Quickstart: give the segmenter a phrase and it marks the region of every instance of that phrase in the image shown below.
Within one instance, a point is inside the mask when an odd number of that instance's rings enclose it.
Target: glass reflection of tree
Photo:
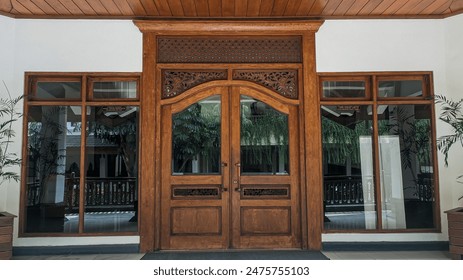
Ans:
[[[431,158],[431,124],[429,118],[417,118],[415,111],[421,108],[414,105],[407,105],[403,106],[394,106],[389,113],[389,118],[385,120],[380,120],[378,125],[379,135],[398,135],[400,140],[401,163],[404,170],[408,170],[412,178],[413,186],[404,186],[404,188],[414,188],[416,196],[418,193],[418,184],[420,184],[420,179],[418,175],[422,173],[421,167],[427,167],[432,165]]]
[[[324,149],[324,157],[327,163],[341,165],[346,164],[346,161],[349,157],[353,165],[360,165],[360,136],[371,136],[371,131],[369,121],[365,120],[357,120],[347,126],[339,123],[327,117],[322,116],[322,141]]]
[[[245,149],[246,157],[252,164],[271,164],[273,161],[273,153],[276,152],[283,154],[287,153],[288,145],[288,118],[286,114],[281,113],[259,101],[255,101],[249,106],[246,104],[241,104],[241,144],[246,146],[248,148]],[[287,164],[288,157],[283,157],[284,163]],[[271,146],[276,146],[278,150],[273,150]],[[272,170],[272,172],[276,172],[276,170]]]
[[[174,171],[180,173],[185,172],[189,163],[201,156],[207,162],[211,164],[211,171],[218,172],[218,164],[220,160],[220,103],[208,106],[197,103],[174,115],[173,120],[172,134],[173,140],[173,157],[174,161],[179,163],[179,167]]]
[[[38,183],[41,191],[39,200],[42,204],[47,193],[46,189],[49,181],[53,176],[60,175],[64,175],[65,157],[65,147],[59,148],[58,142],[63,133],[67,131],[67,128],[63,125],[59,123],[59,118],[66,113],[67,107],[42,107],[41,121],[29,121],[28,126],[28,140],[29,160],[31,168],[32,176],[34,183]],[[59,171],[63,168],[63,172]]]
[[[137,173],[137,127],[138,127],[136,111],[134,107],[114,107],[115,111],[121,111],[116,114],[104,114],[112,109],[111,107],[95,107],[95,117],[94,121],[89,121],[88,124],[87,136],[93,134],[96,138],[100,139],[104,142],[114,144],[118,146],[118,155],[122,157],[124,165],[125,165],[128,177],[136,177]],[[126,115],[128,111],[130,114]]]

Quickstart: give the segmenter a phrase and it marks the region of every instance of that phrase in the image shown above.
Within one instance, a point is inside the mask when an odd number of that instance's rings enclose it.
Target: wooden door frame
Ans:
[[[133,22],[143,34],[143,63],[141,105],[141,123],[140,172],[141,176],[139,181],[140,235],[140,252],[146,252],[160,249],[161,219],[161,199],[160,195],[161,183],[161,113],[161,93],[160,66],[157,62],[157,36],[245,36],[300,36],[302,40],[302,60],[299,73],[299,83],[300,93],[298,97],[299,106],[300,134],[301,187],[302,249],[320,250],[323,214],[321,131],[318,88],[315,59],[315,34],[324,21],[293,20],[265,21],[216,20],[206,21],[150,21],[138,20]],[[270,65],[264,64],[259,65],[253,64],[246,67],[256,69],[269,69],[295,67],[291,65],[277,64]],[[234,85],[250,86],[251,82],[230,81],[230,79],[216,83],[223,85],[227,84]],[[203,64],[197,66],[209,69],[217,65]]]

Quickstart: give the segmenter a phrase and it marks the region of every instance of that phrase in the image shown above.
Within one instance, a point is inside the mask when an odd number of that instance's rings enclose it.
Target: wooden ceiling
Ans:
[[[178,18],[196,18],[200,19],[213,18],[235,18],[239,19],[252,18],[296,18],[294,17],[324,19],[347,18],[443,18],[463,12],[463,0],[0,0],[0,14],[17,18],[98,18],[131,19],[155,18],[159,19]]]

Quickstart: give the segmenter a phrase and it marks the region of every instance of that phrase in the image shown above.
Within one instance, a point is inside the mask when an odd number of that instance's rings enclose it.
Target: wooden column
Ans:
[[[141,106],[141,146],[139,150],[141,163],[140,168],[139,197],[140,201],[139,205],[140,217],[139,219],[140,223],[139,227],[140,235],[140,252],[147,252],[155,249],[155,231],[159,228],[154,226],[157,220],[155,217],[157,205],[155,203],[156,199],[155,180],[156,159],[155,154],[156,133],[155,132],[156,126],[155,77],[155,64],[156,52],[155,35],[152,33],[143,33],[143,66],[142,83]]]
[[[321,234],[323,218],[323,200],[322,171],[322,161],[321,128],[319,93],[316,69],[315,42],[315,32],[306,32],[303,36],[303,99],[305,147],[305,165],[306,180],[305,180],[307,208],[307,228],[308,240],[307,249],[312,250],[321,250]]]

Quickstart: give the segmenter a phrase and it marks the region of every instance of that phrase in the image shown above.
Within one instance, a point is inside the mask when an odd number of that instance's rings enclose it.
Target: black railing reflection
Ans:
[[[349,176],[324,176],[324,205],[332,207],[341,206],[350,206],[375,205],[373,177]],[[432,180],[421,180],[414,186],[416,190],[412,199],[427,202],[434,201],[434,189]]]
[[[127,206],[133,207],[134,204],[137,200],[137,185],[136,178],[132,177],[118,178],[93,178],[91,177],[86,179],[84,196],[86,208],[128,208]],[[80,194],[80,179],[76,177],[69,177],[65,179],[64,202],[67,209],[71,211],[77,210],[79,206]],[[42,191],[39,183],[36,182],[28,184],[27,201],[28,206],[35,206],[41,204],[41,195]]]

